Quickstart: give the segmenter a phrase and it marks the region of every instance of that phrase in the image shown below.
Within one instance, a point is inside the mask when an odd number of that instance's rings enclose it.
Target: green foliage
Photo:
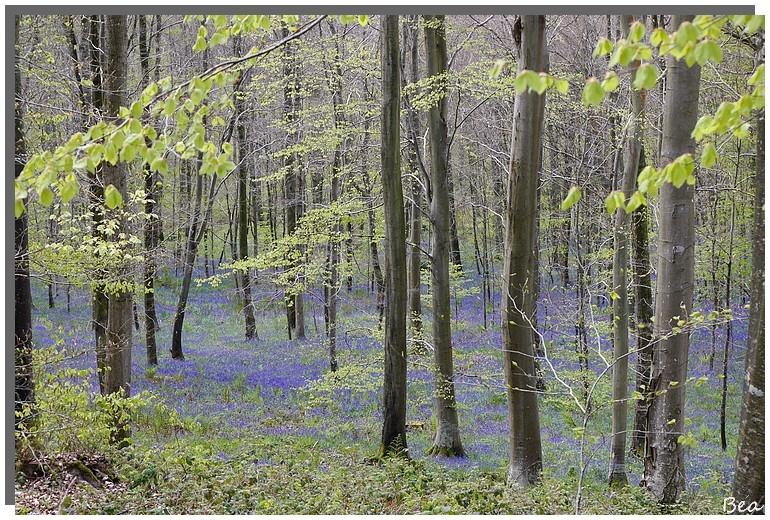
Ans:
[[[70,342],[60,327],[55,333],[49,322],[47,326],[56,338],[52,347],[33,349],[33,375],[36,394],[36,401],[34,406],[35,420],[21,423],[29,425],[16,432],[17,441],[23,446],[32,440],[42,453],[85,452],[105,453],[109,448],[110,436],[115,427],[115,417],[124,417],[133,422],[144,414],[151,413],[170,419],[176,417],[176,413],[156,401],[156,397],[143,393],[128,398],[116,393],[105,396],[92,392],[92,383],[96,377],[95,369],[76,369],[67,367],[67,360],[87,354]],[[28,407],[20,412],[21,417],[29,417],[33,409]]]

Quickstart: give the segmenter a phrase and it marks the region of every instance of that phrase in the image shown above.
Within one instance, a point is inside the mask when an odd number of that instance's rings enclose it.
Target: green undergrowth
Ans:
[[[67,513],[130,514],[501,514],[574,514],[577,478],[545,475],[539,486],[526,490],[516,490],[506,486],[504,469],[493,471],[464,468],[449,468],[437,461],[388,458],[372,465],[360,444],[341,447],[321,446],[316,438],[284,435],[256,438],[252,441],[216,439],[184,438],[153,449],[129,448],[114,459],[122,476],[123,492],[116,494],[78,494],[69,504]],[[701,496],[688,496],[679,506],[666,508],[657,504],[636,486],[612,491],[603,486],[590,484],[582,489],[581,514],[644,514],[717,513],[717,504],[710,504]]]

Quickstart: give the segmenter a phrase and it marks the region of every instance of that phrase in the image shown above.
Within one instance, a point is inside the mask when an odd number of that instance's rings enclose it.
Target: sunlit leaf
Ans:
[[[580,189],[576,186],[572,186],[569,191],[561,206],[561,211],[567,211],[575,204],[579,201],[581,197],[581,193]]]
[[[605,96],[605,92],[598,80],[594,76],[587,81],[582,94],[584,104],[594,106],[599,105]]]
[[[117,208],[121,206],[123,202],[123,198],[120,192],[111,184],[106,187],[104,192],[105,200],[105,204],[109,209],[113,209]]]

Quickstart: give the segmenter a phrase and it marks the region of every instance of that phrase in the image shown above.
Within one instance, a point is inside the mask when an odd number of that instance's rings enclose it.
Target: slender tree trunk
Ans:
[[[283,107],[285,119],[289,128],[289,133],[287,137],[287,145],[292,146],[298,143],[298,135],[297,120],[301,102],[299,90],[298,66],[296,52],[296,42],[289,42],[284,47],[284,103]],[[294,152],[286,157],[284,164],[286,171],[285,183],[286,211],[286,235],[293,235],[301,216],[302,190],[301,174],[297,154]],[[295,288],[286,292],[286,306],[288,332],[290,339],[293,331],[298,339],[304,337],[304,318],[302,293]],[[289,36],[288,27],[283,27],[283,37]],[[291,266],[296,269],[297,263]]]
[[[720,433],[722,450],[726,452],[727,446],[726,423],[726,414],[728,387],[728,371],[730,347],[732,343],[732,321],[728,321],[726,325],[726,334],[723,352],[722,377],[722,382],[720,412]],[[736,215],[736,208],[734,194],[730,193],[730,198],[731,210],[726,271],[724,309],[730,309],[732,304],[732,272]],[[741,142],[738,141],[737,156],[735,173],[733,185],[737,187],[740,170]]]
[[[644,477],[645,485],[661,503],[673,503],[678,501],[685,485],[683,445],[678,442],[679,436],[684,434],[684,415],[689,339],[689,331],[678,324],[680,320],[687,321],[692,310],[694,275],[694,187],[686,183],[678,188],[667,182],[660,190],[660,217],[654,334],[657,342],[653,354],[650,391],[653,396],[650,406],[648,436]],[[696,122],[701,68],[696,64],[692,68],[670,56],[667,60],[667,84],[663,126],[662,162],[670,162],[685,153],[694,153],[695,145],[691,134]],[[675,16],[674,23],[676,27],[693,17]]]
[[[408,457],[406,433],[406,377],[407,371],[406,330],[406,305],[407,301],[405,228],[403,195],[401,182],[400,153],[400,80],[398,15],[386,15],[381,18],[382,103],[381,108],[381,156],[385,225],[386,296],[385,317],[383,407],[383,424],[380,448],[380,455],[393,454]]]
[[[649,212],[647,205],[643,205],[632,214],[633,225],[633,268],[636,314],[637,342],[636,391],[645,397],[649,390],[653,344],[652,325],[653,309],[651,273],[652,269],[649,256],[648,242]],[[645,398],[636,400],[632,445],[633,452],[639,457],[643,457],[645,446],[646,432],[648,421],[649,400]],[[643,167],[643,150],[640,154],[640,160],[639,169]]]
[[[158,172],[152,171],[148,167],[144,170],[146,199],[144,211],[148,218],[144,227],[144,263],[143,267],[144,295],[145,339],[148,365],[153,366],[158,364],[156,336],[158,325],[155,303],[155,296],[154,281],[157,269],[155,255],[159,242],[159,216],[155,213],[156,207],[160,203],[159,192],[156,188],[159,183]],[[147,41],[147,23],[145,15],[139,15],[139,46],[142,90],[146,87],[149,81],[149,49]]]
[[[329,353],[330,370],[334,372],[338,369],[337,352],[337,313],[339,285],[340,237],[342,233],[342,227],[340,219],[335,217],[328,249],[328,264],[327,303]],[[330,22],[330,29],[335,38],[335,55],[330,77],[330,86],[332,93],[335,129],[339,132],[344,132],[346,122],[344,110],[344,101],[342,95],[342,84],[343,80],[339,40],[336,39],[337,33],[333,22]],[[332,171],[332,177],[330,181],[330,203],[333,207],[338,204],[340,193],[340,185],[346,156],[345,152],[349,139],[345,137],[336,148],[334,152]]]
[[[535,243],[536,197],[545,97],[534,92],[517,93],[515,100],[506,222],[502,319],[503,351],[509,424],[509,440],[510,452],[508,482],[518,487],[528,487],[538,480],[542,467],[542,454],[536,390],[536,378],[534,362],[534,333],[527,310],[532,308],[530,289],[531,266]],[[522,29],[518,70],[548,71],[548,62],[545,32],[545,16],[523,16],[515,22]]]
[[[752,234],[751,302],[750,306],[746,361],[744,376],[742,403],[732,495],[737,502],[756,503],[764,514],[765,492],[765,317],[764,311],[765,292],[765,134],[762,130],[765,126],[765,112],[763,107],[758,114],[754,212]],[[755,50],[757,56],[756,65],[764,62],[764,32],[761,41]]]
[[[449,276],[450,252],[450,217],[448,175],[448,147],[446,117],[447,88],[446,81],[446,68],[447,60],[445,19],[443,15],[425,17],[425,34],[428,76],[437,80],[437,102],[429,108],[429,122],[431,165],[430,169],[431,189],[430,211],[433,230],[431,245],[433,316],[433,332],[435,372],[435,410],[437,427],[432,446],[427,452],[432,455],[461,456],[465,455],[460,439],[459,424],[455,399],[451,335],[451,317]]]
[[[609,485],[625,486],[628,482],[625,463],[627,431],[627,416],[629,329],[628,267],[629,251],[629,218],[624,208],[616,208],[615,213],[612,308],[613,312],[612,422],[612,438],[610,452]],[[634,186],[640,158],[641,118],[643,107],[642,92],[632,89],[631,93],[632,113],[624,144],[624,169],[619,187],[627,200],[631,196]],[[622,33],[626,38],[630,26],[636,19],[632,16],[621,16]],[[629,66],[630,82],[635,80],[636,66]]]
[[[98,269],[95,275],[96,280],[93,285],[92,296],[92,321],[94,329],[96,358],[97,364],[97,375],[101,392],[105,394],[106,390],[104,379],[106,367],[105,362],[105,352],[108,305],[108,300],[103,281],[107,277],[103,269]],[[88,31],[89,63],[92,83],[91,92],[91,103],[96,117],[101,113],[104,107],[104,101],[102,55],[103,46],[100,31],[101,20],[99,15],[93,15],[89,17]],[[94,237],[102,237],[102,225],[104,218],[104,210],[103,206],[104,196],[102,169],[101,165],[93,174],[89,175],[89,207],[92,213],[92,230]]]
[[[422,135],[419,126],[419,118],[417,113],[413,108],[408,96],[404,94],[403,98],[407,108],[406,114],[407,118],[406,128],[410,145],[407,149],[407,169],[414,176],[411,181],[412,195],[409,207],[409,239],[410,243],[408,265],[408,308],[413,337],[420,339],[422,332],[421,283],[421,232],[422,222],[421,203],[423,190],[418,178],[421,172],[420,150],[417,141],[418,136]],[[416,84],[419,79],[418,68],[418,19],[416,15],[410,15],[403,26],[403,53],[402,66],[405,70],[409,63],[409,75],[402,73],[402,86],[405,86],[408,78],[409,83]]]
[[[238,260],[245,261],[248,257],[248,223],[249,219],[248,196],[249,173],[245,155],[245,149],[247,145],[244,119],[245,115],[244,104],[244,94],[241,88],[245,76],[241,75],[238,80],[233,96],[236,115],[237,152],[238,190]],[[243,307],[245,326],[245,339],[250,340],[257,338],[257,330],[251,291],[251,277],[249,268],[244,268],[240,272],[240,283],[243,295]],[[241,56],[241,39],[239,35],[234,38],[235,56]]]
[[[108,369],[105,375],[105,395],[118,394],[124,397],[130,397],[133,301],[132,281],[128,265],[118,263],[109,267],[111,279],[115,280],[117,286],[108,288],[108,307],[105,352],[105,364]],[[126,105],[127,57],[127,15],[108,15],[106,19],[106,32],[105,115],[110,118],[117,117],[120,107]],[[105,164],[103,168],[103,177],[106,186],[113,185],[122,196],[124,201],[128,201],[127,176],[124,165],[119,164],[113,165]],[[115,429],[111,434],[111,441],[120,446],[126,445],[130,432],[124,410],[114,410]],[[118,232],[113,234],[114,240],[120,240],[120,235],[129,233],[127,213],[125,205],[106,213],[105,218],[118,219]]]
[[[14,431],[18,432],[22,429],[29,432],[35,419],[35,390],[33,376],[32,353],[33,349],[32,332],[32,307],[29,265],[28,230],[28,215],[26,210],[14,220],[14,269],[15,363],[14,392],[14,408],[15,414]],[[14,62],[14,86],[15,90],[14,109],[14,159],[15,180],[20,176],[26,164],[26,146],[22,116],[22,87],[19,60],[19,34],[21,17],[17,15],[14,19],[14,39],[15,43]],[[25,407],[29,407],[28,414],[20,415]]]

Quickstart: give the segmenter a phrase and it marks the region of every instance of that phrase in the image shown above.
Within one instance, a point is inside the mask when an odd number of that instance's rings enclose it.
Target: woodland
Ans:
[[[764,16],[747,14],[353,15],[14,14],[14,119],[15,513],[20,514],[691,514],[764,513]]]

